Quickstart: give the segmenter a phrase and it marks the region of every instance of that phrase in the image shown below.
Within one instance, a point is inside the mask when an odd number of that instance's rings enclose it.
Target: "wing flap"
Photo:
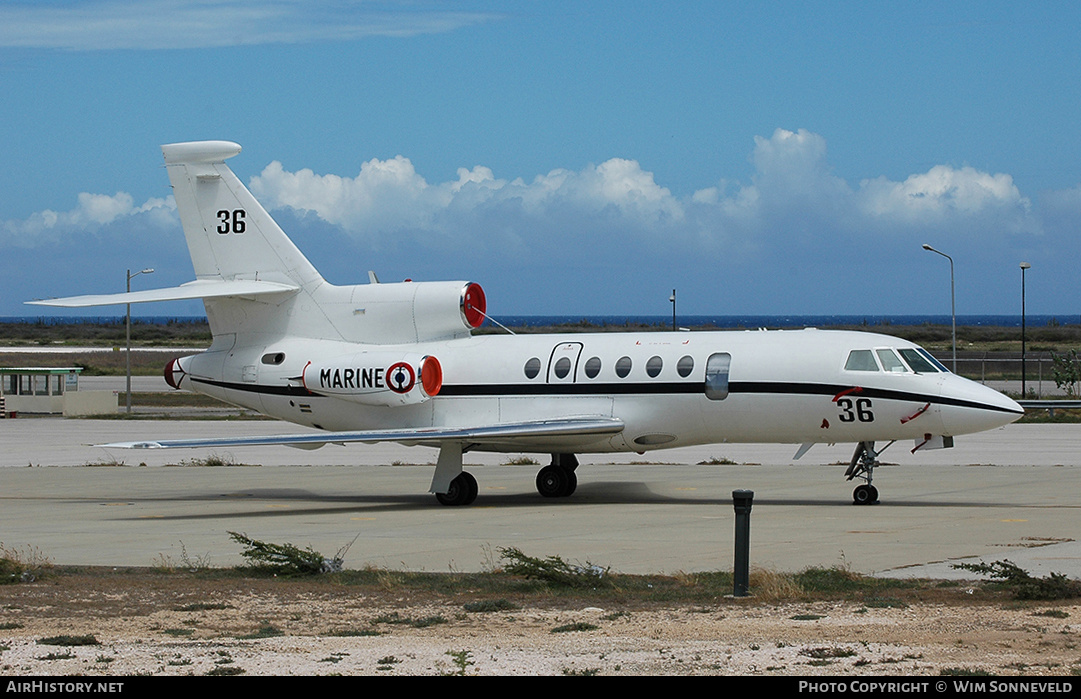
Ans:
[[[27,304],[73,308],[124,304],[226,297],[252,296],[293,292],[299,290],[298,286],[267,281],[249,280],[198,280],[175,287],[113,294],[89,295],[28,301]]]
[[[186,448],[205,448],[282,445],[303,448],[316,448],[325,444],[396,442],[434,446],[450,441],[465,442],[480,445],[488,444],[533,443],[542,439],[600,438],[616,435],[624,429],[624,422],[616,418],[590,416],[582,417],[453,428],[439,427],[311,433],[307,434],[258,436],[246,437],[120,442],[94,445],[105,448],[149,449]]]

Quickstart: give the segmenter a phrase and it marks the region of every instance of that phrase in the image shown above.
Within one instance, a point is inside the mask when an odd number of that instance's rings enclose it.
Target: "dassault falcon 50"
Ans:
[[[478,496],[477,480],[463,469],[463,453],[471,450],[551,454],[551,464],[539,469],[535,486],[543,497],[568,497],[576,490],[579,453],[630,452],[721,442],[798,443],[797,459],[816,443],[852,442],[857,445],[845,476],[860,481],[852,496],[857,505],[879,501],[872,479],[880,455],[875,443],[913,440],[914,450],[952,447],[955,436],[999,427],[1019,419],[1024,409],[1001,393],[951,373],[926,350],[908,341],[878,334],[810,329],[790,331],[636,332],[560,335],[474,335],[486,317],[485,293],[470,281],[380,283],[373,272],[367,284],[338,286],[327,283],[224,162],[242,150],[235,142],[206,141],[161,146],[196,280],[171,288],[30,302],[64,308],[202,298],[214,339],[203,353],[171,360],[164,371],[167,383],[318,430],[312,433],[260,438],[175,440],[119,443],[104,446],[136,448],[213,447],[279,444],[302,448],[386,441],[439,448],[430,490],[443,505],[469,505]]]

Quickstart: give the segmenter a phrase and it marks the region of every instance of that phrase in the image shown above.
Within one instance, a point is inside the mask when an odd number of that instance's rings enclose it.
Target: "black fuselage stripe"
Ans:
[[[556,383],[443,385],[438,397],[489,397],[588,396],[603,397],[627,395],[681,395],[704,394],[704,382],[656,382],[652,383]],[[730,382],[728,389],[730,395],[819,395],[832,397],[853,389],[852,385],[842,385],[790,382]],[[1014,414],[1018,412],[1002,406],[933,395],[884,389],[862,387],[850,396],[927,403],[985,410]],[[190,377],[192,381],[231,390],[272,395],[308,398],[321,397],[300,386],[276,386],[219,381],[204,378]]]

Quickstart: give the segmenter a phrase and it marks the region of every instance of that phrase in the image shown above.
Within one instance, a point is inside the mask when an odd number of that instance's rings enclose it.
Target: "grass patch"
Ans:
[[[475,602],[465,603],[464,608],[467,612],[482,613],[509,611],[520,610],[521,606],[501,598],[494,600],[483,600]]]
[[[440,615],[435,615],[415,618],[403,616],[396,612],[394,613],[377,617],[372,622],[376,624],[395,624],[406,625],[415,628],[423,628],[448,623],[447,619]]]
[[[241,554],[248,561],[248,565],[253,571],[267,575],[291,577],[296,576],[308,576],[341,570],[344,556],[352,542],[341,549],[334,558],[326,558],[320,553],[309,547],[301,549],[290,543],[278,544],[254,540],[245,534],[229,531],[230,537],[245,547]]]
[[[985,605],[1006,603],[1014,599],[1013,591],[997,581],[973,581],[962,586],[942,584],[939,580],[869,578],[843,569],[809,569],[796,573],[752,571],[750,597],[734,598],[732,573],[726,571],[638,575],[606,572],[604,584],[562,585],[497,568],[475,573],[390,571],[373,568],[340,571],[316,576],[271,577],[241,565],[200,570],[57,566],[50,571],[49,584],[40,590],[82,588],[108,590],[181,590],[185,594],[163,596],[156,608],[202,614],[230,608],[217,602],[222,594],[250,594],[257,589],[266,594],[292,589],[305,594],[337,596],[343,599],[383,600],[399,613],[385,614],[356,625],[331,626],[322,632],[340,636],[378,635],[392,625],[428,626],[447,623],[449,614],[432,610],[456,608],[464,613],[514,613],[535,605],[555,609],[602,608],[608,620],[656,608],[684,608],[711,615],[726,607],[831,601],[844,601],[856,609],[916,607],[925,604]],[[72,618],[121,613],[107,595],[90,601],[79,598],[78,606],[72,608]],[[1032,604],[1031,613],[1058,619],[1063,605],[1045,601]],[[794,610],[794,623],[822,618],[820,610],[810,607]],[[22,624],[21,610],[12,608],[3,621]],[[406,610],[423,606],[430,611],[411,614]],[[191,591],[215,589],[215,596]],[[73,636],[55,641],[68,644]]]
[[[51,562],[35,547],[29,547],[17,548],[9,547],[0,542],[0,585],[33,582],[42,577],[51,566]]]
[[[88,635],[62,635],[42,638],[37,641],[38,645],[78,646],[101,645],[94,635],[90,634]]]
[[[520,466],[539,465],[539,462],[535,459],[529,456],[519,456],[510,458],[503,462],[503,465],[514,466]]]
[[[800,650],[798,654],[817,660],[836,659],[856,656],[856,652],[846,648],[835,646],[826,647],[806,648]]]
[[[595,630],[599,628],[598,626],[587,622],[576,622],[559,626],[552,628],[550,633],[557,633],[578,632]]]
[[[582,565],[569,564],[557,556],[550,556],[542,559],[528,556],[515,547],[499,548],[500,555],[505,562],[504,568],[505,572],[531,579],[544,581],[552,585],[576,588],[586,588],[610,585],[609,569],[589,563]]]
[[[1064,575],[1052,572],[1049,576],[1040,578],[1034,577],[1018,566],[1007,560],[986,563],[967,564],[953,564],[954,569],[966,570],[990,577],[1019,600],[1049,600],[1070,599],[1081,597],[1081,581],[1069,579]]]
[[[278,637],[284,635],[284,632],[266,621],[255,632],[246,635],[238,636],[239,639],[246,640],[253,640],[257,639]]]

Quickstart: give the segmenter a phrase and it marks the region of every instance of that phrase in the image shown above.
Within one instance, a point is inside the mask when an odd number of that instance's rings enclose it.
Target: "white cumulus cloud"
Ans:
[[[497,19],[494,13],[460,11],[430,2],[369,3],[344,1],[313,3],[302,0],[203,0],[194,3],[181,0],[144,0],[134,3],[115,0],[74,0],[62,3],[4,3],[0,8],[0,46],[88,51],[124,49],[153,50],[351,40],[371,36],[401,37],[445,32]]]
[[[948,248],[972,264],[994,267],[1001,256],[1035,258],[1042,249],[1056,259],[1076,257],[1081,219],[1081,188],[1043,195],[1037,205],[1024,195],[1009,175],[941,164],[898,181],[880,176],[852,185],[830,168],[824,137],[807,131],[778,129],[769,137],[756,138],[750,159],[755,169],[746,181],[723,179],[683,197],[676,195],[636,160],[623,158],[521,178],[504,178],[485,165],[462,167],[445,182],[429,182],[406,156],[362,161],[356,174],[318,174],[309,169],[289,171],[275,160],[249,181],[250,188],[327,276],[340,284],[358,280],[357,266],[401,268],[400,274],[430,279],[468,273],[490,279],[506,298],[553,284],[546,298],[554,305],[573,287],[555,279],[603,278],[631,286],[632,296],[651,277],[700,284],[699,296],[736,293],[758,298],[777,285],[814,286],[823,305],[851,293],[851,274],[878,280],[899,276],[896,261],[928,242]],[[0,243],[24,250],[78,245],[81,254],[99,248],[104,256],[133,243],[183,259],[183,244],[172,199],[150,199],[140,204],[123,191],[112,195],[83,193],[69,210],[44,210],[21,220],[0,221]]]
[[[175,202],[171,199],[152,198],[139,205],[135,204],[132,196],[124,191],[111,195],[96,194],[83,192],[77,196],[77,206],[65,211],[43,210],[32,215],[24,220],[10,220],[0,223],[0,241],[21,247],[32,247],[42,244],[48,244],[98,231],[116,222],[126,222],[137,216],[142,216],[149,224],[157,228],[175,226]]]

